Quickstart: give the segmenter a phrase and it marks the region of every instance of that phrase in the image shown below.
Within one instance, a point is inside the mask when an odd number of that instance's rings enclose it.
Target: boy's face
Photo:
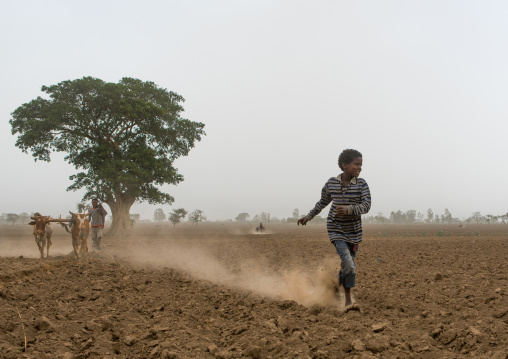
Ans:
[[[352,177],[357,177],[359,176],[362,169],[362,165],[363,161],[362,157],[356,157],[352,162],[348,164],[344,163],[343,166],[343,172],[347,175],[348,175]]]

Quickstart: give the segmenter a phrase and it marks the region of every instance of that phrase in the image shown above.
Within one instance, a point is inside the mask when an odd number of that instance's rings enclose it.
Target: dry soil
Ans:
[[[78,262],[72,257],[70,237],[62,228],[56,227],[49,258],[40,261],[30,225],[0,226],[0,358],[9,358],[383,358],[508,358],[508,226],[365,226],[364,240],[359,248],[357,286],[353,291],[356,303],[352,310],[344,311],[342,291],[336,292],[336,278],[340,261],[328,239],[323,225],[265,224],[268,232],[256,235],[255,225],[213,224],[167,226],[137,225],[130,236],[122,238],[105,237],[103,251],[91,253]]]

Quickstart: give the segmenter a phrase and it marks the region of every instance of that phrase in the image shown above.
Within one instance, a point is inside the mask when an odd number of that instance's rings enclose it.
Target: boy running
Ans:
[[[346,149],[339,155],[338,164],[343,173],[335,177],[330,178],[323,187],[320,200],[308,214],[297,221],[298,225],[304,225],[323,210],[333,200],[327,219],[327,227],[329,238],[341,259],[341,269],[338,276],[339,285],[344,286],[345,298],[345,307],[352,306],[351,289],[355,286],[356,270],[355,258],[358,250],[358,245],[362,240],[362,228],[361,215],[368,213],[371,205],[371,197],[369,188],[365,180],[359,177],[363,161],[361,152],[351,149]]]

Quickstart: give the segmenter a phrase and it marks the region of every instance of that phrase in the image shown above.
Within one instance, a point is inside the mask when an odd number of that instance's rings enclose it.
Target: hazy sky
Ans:
[[[14,145],[16,138],[11,135],[10,114],[19,106],[41,95],[41,86],[91,76],[115,83],[126,76],[153,82],[185,97],[183,118],[205,123],[206,135],[187,156],[176,160],[176,166],[186,179],[179,185],[162,187],[176,199],[172,208],[202,209],[210,220],[230,219],[245,211],[252,216],[265,211],[278,218],[289,217],[297,207],[303,215],[313,208],[327,179],[338,174],[337,157],[344,148],[355,148],[364,154],[363,176],[373,192],[371,214],[413,209],[423,213],[429,208],[440,215],[447,207],[454,217],[463,218],[478,210],[484,215],[508,213],[508,140],[508,50],[505,43],[508,32],[508,4],[503,1],[272,1],[42,1],[0,1],[1,94],[0,99],[1,193],[0,213],[39,212],[56,216],[75,209],[84,192],[66,192],[75,169],[63,161],[64,154],[54,154],[50,163],[35,161]],[[171,207],[135,203],[130,212],[151,220],[157,207],[168,213]]]

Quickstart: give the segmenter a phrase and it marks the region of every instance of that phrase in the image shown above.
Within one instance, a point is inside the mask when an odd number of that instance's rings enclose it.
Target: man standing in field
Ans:
[[[351,149],[346,149],[339,155],[338,164],[343,173],[328,180],[321,191],[321,198],[307,215],[299,219],[296,223],[304,225],[323,210],[333,200],[327,219],[327,227],[329,238],[341,259],[341,269],[338,276],[338,283],[344,287],[345,297],[345,307],[352,306],[351,289],[355,286],[356,270],[355,260],[358,250],[358,246],[362,239],[362,228],[361,215],[369,212],[371,204],[371,197],[369,188],[365,180],[359,177],[362,168],[363,160],[361,152]]]
[[[92,207],[89,211],[88,217],[91,224],[92,244],[93,248],[97,250],[101,250],[102,231],[104,226],[105,220],[106,215],[108,214],[106,210],[99,203],[97,198],[92,198]]]

